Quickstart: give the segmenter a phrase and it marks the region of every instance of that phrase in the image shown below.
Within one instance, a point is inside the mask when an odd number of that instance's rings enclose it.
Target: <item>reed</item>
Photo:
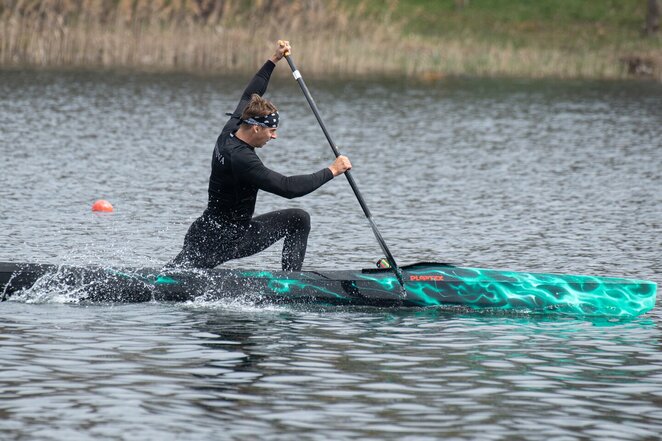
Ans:
[[[642,51],[636,44],[602,45],[557,42],[549,46],[539,44],[515,45],[510,39],[487,39],[473,34],[437,35],[428,36],[405,31],[405,21],[394,18],[399,3],[392,1],[377,10],[370,7],[375,2],[363,1],[349,5],[341,0],[264,0],[240,1],[224,0],[5,0],[0,6],[0,67],[119,68],[161,71],[188,71],[218,73],[248,72],[254,70],[277,38],[291,39],[301,66],[309,75],[324,76],[404,76],[430,82],[451,75],[580,78],[623,78],[627,76],[631,57],[648,64],[646,74],[662,81],[662,53],[653,45]]]

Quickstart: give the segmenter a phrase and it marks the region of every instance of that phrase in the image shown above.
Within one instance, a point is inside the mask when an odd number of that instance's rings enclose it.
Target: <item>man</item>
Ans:
[[[261,251],[283,238],[282,269],[289,271],[301,271],[311,224],[308,213],[299,209],[284,209],[253,217],[258,189],[289,198],[304,196],[352,167],[347,157],[341,155],[328,167],[308,175],[284,176],[266,167],[258,157],[255,150],[262,147],[271,140],[276,139],[279,117],[276,107],[262,97],[266,90],[272,72],[275,66],[291,48],[288,41],[280,42],[275,53],[256,74],[245,89],[238,105],[217,140],[212,157],[212,169],[208,188],[209,198],[207,209],[190,227],[185,237],[183,249],[167,267],[212,268],[226,261],[252,255]]]

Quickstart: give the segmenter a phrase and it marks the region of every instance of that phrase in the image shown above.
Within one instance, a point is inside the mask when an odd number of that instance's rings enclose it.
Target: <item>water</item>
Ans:
[[[662,429],[662,362],[659,307],[641,318],[619,321],[451,313],[437,310],[256,306],[245,302],[78,306],[72,293],[36,293],[27,301],[0,304],[0,438],[21,440],[286,439],[655,439]],[[354,176],[395,256],[401,263],[430,260],[504,269],[629,276],[662,282],[662,104],[662,85],[654,83],[454,80],[428,85],[399,82],[324,82],[307,80],[335,140],[354,163]],[[211,148],[225,117],[247,79],[111,73],[1,72],[0,77],[0,147],[3,159],[0,189],[0,261],[159,266],[177,253],[187,227],[204,209]],[[338,178],[311,195],[290,201],[266,194],[259,195],[257,213],[281,207],[304,207],[313,221],[306,268],[369,267],[382,254],[346,182]],[[259,152],[266,164],[288,174],[311,172],[330,164],[331,153],[299,90],[282,67],[269,92],[283,114],[279,138]],[[278,268],[279,246],[228,267]],[[92,201],[106,197],[117,207],[112,215],[90,213]]]

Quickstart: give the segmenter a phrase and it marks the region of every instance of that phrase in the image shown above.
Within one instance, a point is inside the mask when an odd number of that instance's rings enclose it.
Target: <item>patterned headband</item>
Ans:
[[[256,125],[268,128],[278,128],[279,116],[278,112],[275,112],[268,115],[262,116],[257,116],[249,118],[245,120],[240,120],[244,123],[251,125]]]

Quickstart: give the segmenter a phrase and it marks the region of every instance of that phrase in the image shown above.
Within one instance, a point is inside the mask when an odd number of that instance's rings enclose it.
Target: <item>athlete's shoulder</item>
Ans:
[[[237,137],[232,135],[228,139],[225,145],[226,150],[235,154],[242,154],[246,155],[251,156],[255,155],[254,149],[249,146],[245,143],[237,138]]]
[[[255,159],[259,159],[253,148],[249,146],[235,136],[230,136],[222,145],[218,150],[232,157],[236,161],[254,161]]]
[[[238,150],[244,147],[251,149],[244,143],[237,138],[234,134],[235,133],[231,133],[226,136],[221,135],[218,138],[215,146],[216,150],[229,152]]]

